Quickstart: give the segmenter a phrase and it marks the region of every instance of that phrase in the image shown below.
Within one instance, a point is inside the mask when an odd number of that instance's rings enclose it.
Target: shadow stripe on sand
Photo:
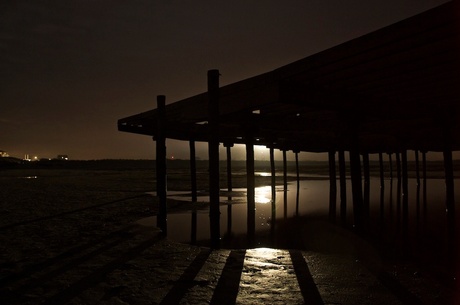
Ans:
[[[211,305],[218,305],[235,304],[238,294],[241,276],[243,269],[246,252],[245,250],[235,250],[231,251],[227,259],[221,275],[218,282],[213,294],[212,298],[210,302]]]
[[[168,293],[163,299],[160,305],[179,304],[180,301],[184,296],[189,289],[195,285],[194,280],[197,275],[209,257],[212,250],[208,249],[203,249],[195,258],[193,261],[184,272],[174,286],[170,289]]]
[[[289,250],[289,251],[294,269],[302,295],[306,304],[319,305],[324,305],[324,303],[313,279],[305,259],[303,256],[301,251],[297,250]]]

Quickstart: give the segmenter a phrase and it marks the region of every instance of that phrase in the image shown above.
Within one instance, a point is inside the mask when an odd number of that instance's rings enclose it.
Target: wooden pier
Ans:
[[[460,150],[460,9],[459,1],[452,1],[423,13],[269,72],[219,88],[219,70],[208,70],[208,91],[164,106],[164,97],[158,97],[158,108],[118,120],[118,130],[152,136],[157,143],[157,193],[160,198],[159,226],[166,230],[166,207],[164,198],[166,190],[165,155],[164,139],[189,140],[193,159],[195,142],[206,142],[209,146],[209,171],[211,234],[213,247],[219,247],[219,146],[222,142],[227,148],[227,156],[231,157],[230,148],[235,144],[245,144],[247,157],[248,219],[248,233],[253,235],[254,211],[254,144],[270,147],[271,156],[274,149],[282,150],[285,159],[285,151],[304,152],[329,152],[331,183],[330,219],[335,221],[337,211],[343,224],[347,208],[353,210],[354,224],[358,229],[365,227],[369,217],[369,154],[378,154],[381,161],[383,153],[396,158],[398,189],[402,188],[402,198],[398,198],[398,213],[402,207],[402,221],[407,221],[407,155],[420,152],[425,163],[425,152],[442,152],[444,157],[446,188],[446,219],[453,235],[455,218],[452,152]],[[348,154],[350,165],[353,203],[346,205],[345,158]],[[336,158],[338,158],[340,186],[340,210],[336,206]],[[381,178],[381,189],[385,185]]]

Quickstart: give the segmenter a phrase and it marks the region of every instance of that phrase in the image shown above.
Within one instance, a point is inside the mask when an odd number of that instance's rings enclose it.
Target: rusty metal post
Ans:
[[[208,114],[209,138],[208,142],[209,164],[209,183],[210,205],[210,219],[211,247],[215,249],[220,248],[220,208],[219,193],[220,189],[219,158],[219,70],[208,70],[208,95],[209,99],[208,104]]]

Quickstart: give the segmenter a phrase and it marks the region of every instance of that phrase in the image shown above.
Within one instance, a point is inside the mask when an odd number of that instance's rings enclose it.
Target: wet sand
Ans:
[[[239,304],[302,304],[313,295],[318,294],[324,304],[418,304],[449,304],[455,290],[455,282],[444,282],[423,271],[410,262],[388,262],[372,244],[348,231],[321,220],[304,219],[296,232],[307,231],[314,239],[304,241],[310,245],[306,250],[221,250],[211,251],[207,248],[176,243],[162,236],[156,228],[137,224],[138,220],[156,213],[157,207],[156,198],[146,194],[154,188],[155,179],[152,170],[64,170],[29,169],[1,172],[0,213],[0,304],[146,304],[220,304],[224,299]],[[187,190],[188,185],[182,175],[168,177],[168,188],[178,190]],[[170,213],[187,209],[186,204],[172,200],[168,205]],[[259,185],[269,182],[260,179]]]

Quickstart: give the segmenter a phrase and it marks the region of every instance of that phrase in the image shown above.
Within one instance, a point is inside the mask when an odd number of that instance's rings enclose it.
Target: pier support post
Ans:
[[[347,201],[346,180],[346,171],[345,158],[345,154],[343,150],[338,151],[339,165],[340,187],[340,212],[341,224],[344,225],[346,224],[347,210],[346,212],[347,206]]]
[[[363,216],[363,206],[362,183],[360,157],[358,150],[350,150],[349,154],[350,164],[351,179],[352,185],[353,209],[354,221],[355,226],[358,230],[362,230],[364,221]]]
[[[397,220],[398,228],[399,230],[399,225],[401,221],[401,162],[400,153],[396,151],[395,156],[396,161],[397,181]]]
[[[423,213],[423,222],[426,223],[427,211],[427,180],[426,161],[426,151],[422,151],[422,166],[423,184],[422,193]]]
[[[336,180],[337,182],[336,173],[335,151],[330,151],[328,152],[329,162],[329,178],[330,182],[329,199],[329,219],[332,223],[336,221],[336,207],[337,189]]]
[[[233,147],[233,143],[224,143],[225,148],[226,146],[227,164],[227,190],[229,193],[228,198],[227,196],[228,201],[231,201],[232,199],[231,193],[233,189],[232,184],[232,164],[231,147]],[[231,236],[232,226],[232,206],[231,202],[229,202],[227,206],[227,234]]]
[[[408,224],[408,171],[407,156],[407,152],[405,149],[401,152],[402,170],[402,209],[403,233],[403,237],[407,238]]]
[[[274,153],[274,149],[275,148],[271,147],[269,148],[270,158],[271,178],[271,197],[272,201],[271,203],[272,211],[271,215],[272,219],[272,227],[270,228],[274,229],[274,225],[276,220],[276,175],[275,166]]]
[[[197,199],[197,186],[196,165],[196,158],[195,141],[190,139],[189,143],[190,155],[190,163],[191,183],[191,201],[196,203]]]
[[[380,183],[380,224],[383,225],[384,217],[384,191],[385,187],[384,178],[384,172],[383,155],[380,151],[378,155],[379,157],[379,163]]]
[[[196,156],[195,143],[194,139],[189,141],[190,157],[190,162],[191,184],[191,200],[193,205],[192,209],[191,232],[191,243],[194,244],[196,243],[197,227],[197,213],[195,204],[197,201],[197,192],[196,169]]]
[[[219,169],[219,70],[208,70],[208,94],[209,98],[208,105],[208,112],[209,140],[208,144],[209,164],[209,173],[210,219],[211,247],[215,249],[220,248],[220,210],[219,193],[220,187],[219,182],[220,178]]]
[[[287,219],[287,207],[288,203],[287,192],[287,161],[286,150],[284,149],[282,150],[283,160],[283,185],[284,213],[284,219]]]
[[[369,220],[370,214],[370,171],[369,158],[369,154],[370,153],[366,152],[362,154],[363,166],[364,181],[363,200],[364,214],[367,222]]]
[[[296,216],[299,216],[299,209],[300,191],[300,177],[299,166],[298,151],[295,151],[295,155],[296,171],[297,190],[296,195]]]
[[[255,184],[254,161],[254,146],[253,142],[252,133],[246,140],[246,159],[247,181],[247,225],[248,237],[250,245],[254,243],[255,233]]]
[[[165,96],[160,94],[157,98],[157,108],[158,114],[156,136],[155,134],[156,146],[156,178],[157,182],[156,186],[157,196],[159,200],[159,209],[157,217],[157,227],[161,229],[162,232],[165,236],[167,233],[167,224],[166,183],[166,145],[165,130],[166,126],[165,117]]]
[[[444,158],[445,183],[446,189],[446,209],[448,225],[449,230],[450,234],[453,234],[455,226],[455,203],[454,184],[453,165],[452,154],[452,150],[444,150],[443,154]]]

